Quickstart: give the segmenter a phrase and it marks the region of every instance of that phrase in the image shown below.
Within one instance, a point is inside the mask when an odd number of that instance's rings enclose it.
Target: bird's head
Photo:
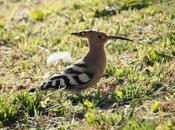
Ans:
[[[87,30],[89,31],[84,31],[72,33],[71,35],[74,35],[79,37],[86,38],[90,41],[93,41],[93,43],[99,43],[103,44],[108,40],[112,39],[115,40],[119,40],[117,39],[122,40],[133,41],[129,39],[124,37],[116,36],[109,36],[105,33],[101,31],[97,30]]]

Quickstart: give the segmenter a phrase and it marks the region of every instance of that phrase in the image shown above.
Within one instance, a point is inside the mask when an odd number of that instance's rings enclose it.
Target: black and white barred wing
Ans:
[[[56,88],[54,89],[62,88],[64,87],[68,89],[79,88],[82,86],[84,86],[89,82],[91,81],[94,76],[93,72],[88,72],[87,69],[88,71],[87,66],[87,64],[83,63],[79,63],[72,65],[64,71],[63,71],[57,75],[55,75],[46,82],[45,82],[41,85],[41,89]]]

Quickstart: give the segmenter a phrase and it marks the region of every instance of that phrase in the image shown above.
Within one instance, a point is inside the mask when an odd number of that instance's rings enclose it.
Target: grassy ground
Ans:
[[[108,0],[104,1],[98,0],[88,0],[84,1],[78,0],[52,0],[48,1],[30,0],[1,0],[0,3],[0,127],[10,129],[15,128],[19,129],[36,128],[78,129],[82,129],[86,130],[93,129],[112,129],[135,130],[170,130],[175,129],[175,7],[175,0],[117,0]],[[41,92],[37,92],[34,96],[29,96],[28,91],[30,88],[37,87],[51,75],[56,72],[65,68],[68,64],[59,63],[55,65],[48,65],[46,62],[47,57],[51,54],[58,51],[66,51],[70,53],[75,60],[80,58],[88,51],[86,41],[70,36],[70,33],[94,28],[107,32],[108,34],[126,36],[134,40],[134,43],[122,41],[110,41],[106,47],[108,63],[103,77],[99,83],[92,88],[82,92],[80,97],[64,90]]]

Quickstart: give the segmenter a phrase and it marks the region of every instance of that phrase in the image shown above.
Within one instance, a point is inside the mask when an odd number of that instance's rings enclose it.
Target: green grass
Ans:
[[[33,128],[40,129],[44,128],[69,129],[81,129],[85,130],[94,129],[112,129],[135,130],[171,130],[175,129],[175,7],[175,0],[169,0],[108,0],[104,1],[98,0],[88,0],[84,1],[78,0],[67,1],[63,0],[37,1],[30,0],[26,1],[22,0],[2,0],[0,3],[0,127],[10,129],[24,129]],[[42,92],[38,91],[32,96],[29,95],[28,90],[33,87],[37,88],[48,76],[65,68],[68,64],[58,63],[55,65],[48,65],[46,62],[47,57],[51,54],[58,51],[65,51],[69,52],[75,61],[82,57],[88,50],[86,41],[69,35],[73,32],[94,28],[101,30],[109,34],[125,36],[135,41],[133,43],[124,41],[109,41],[106,48],[108,62],[103,77],[97,85],[84,91],[78,96],[71,92],[62,90]]]

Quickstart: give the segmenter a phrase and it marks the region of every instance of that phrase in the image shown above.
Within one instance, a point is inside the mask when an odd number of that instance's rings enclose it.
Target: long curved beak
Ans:
[[[108,36],[108,39],[117,40],[123,40],[132,41],[133,43],[133,40],[123,37],[117,36]]]
[[[82,38],[86,38],[85,34],[82,32],[74,32],[76,33],[71,33],[71,35],[77,36]]]
[[[76,33],[71,33],[71,35],[80,36],[82,34],[78,32],[74,32]]]

